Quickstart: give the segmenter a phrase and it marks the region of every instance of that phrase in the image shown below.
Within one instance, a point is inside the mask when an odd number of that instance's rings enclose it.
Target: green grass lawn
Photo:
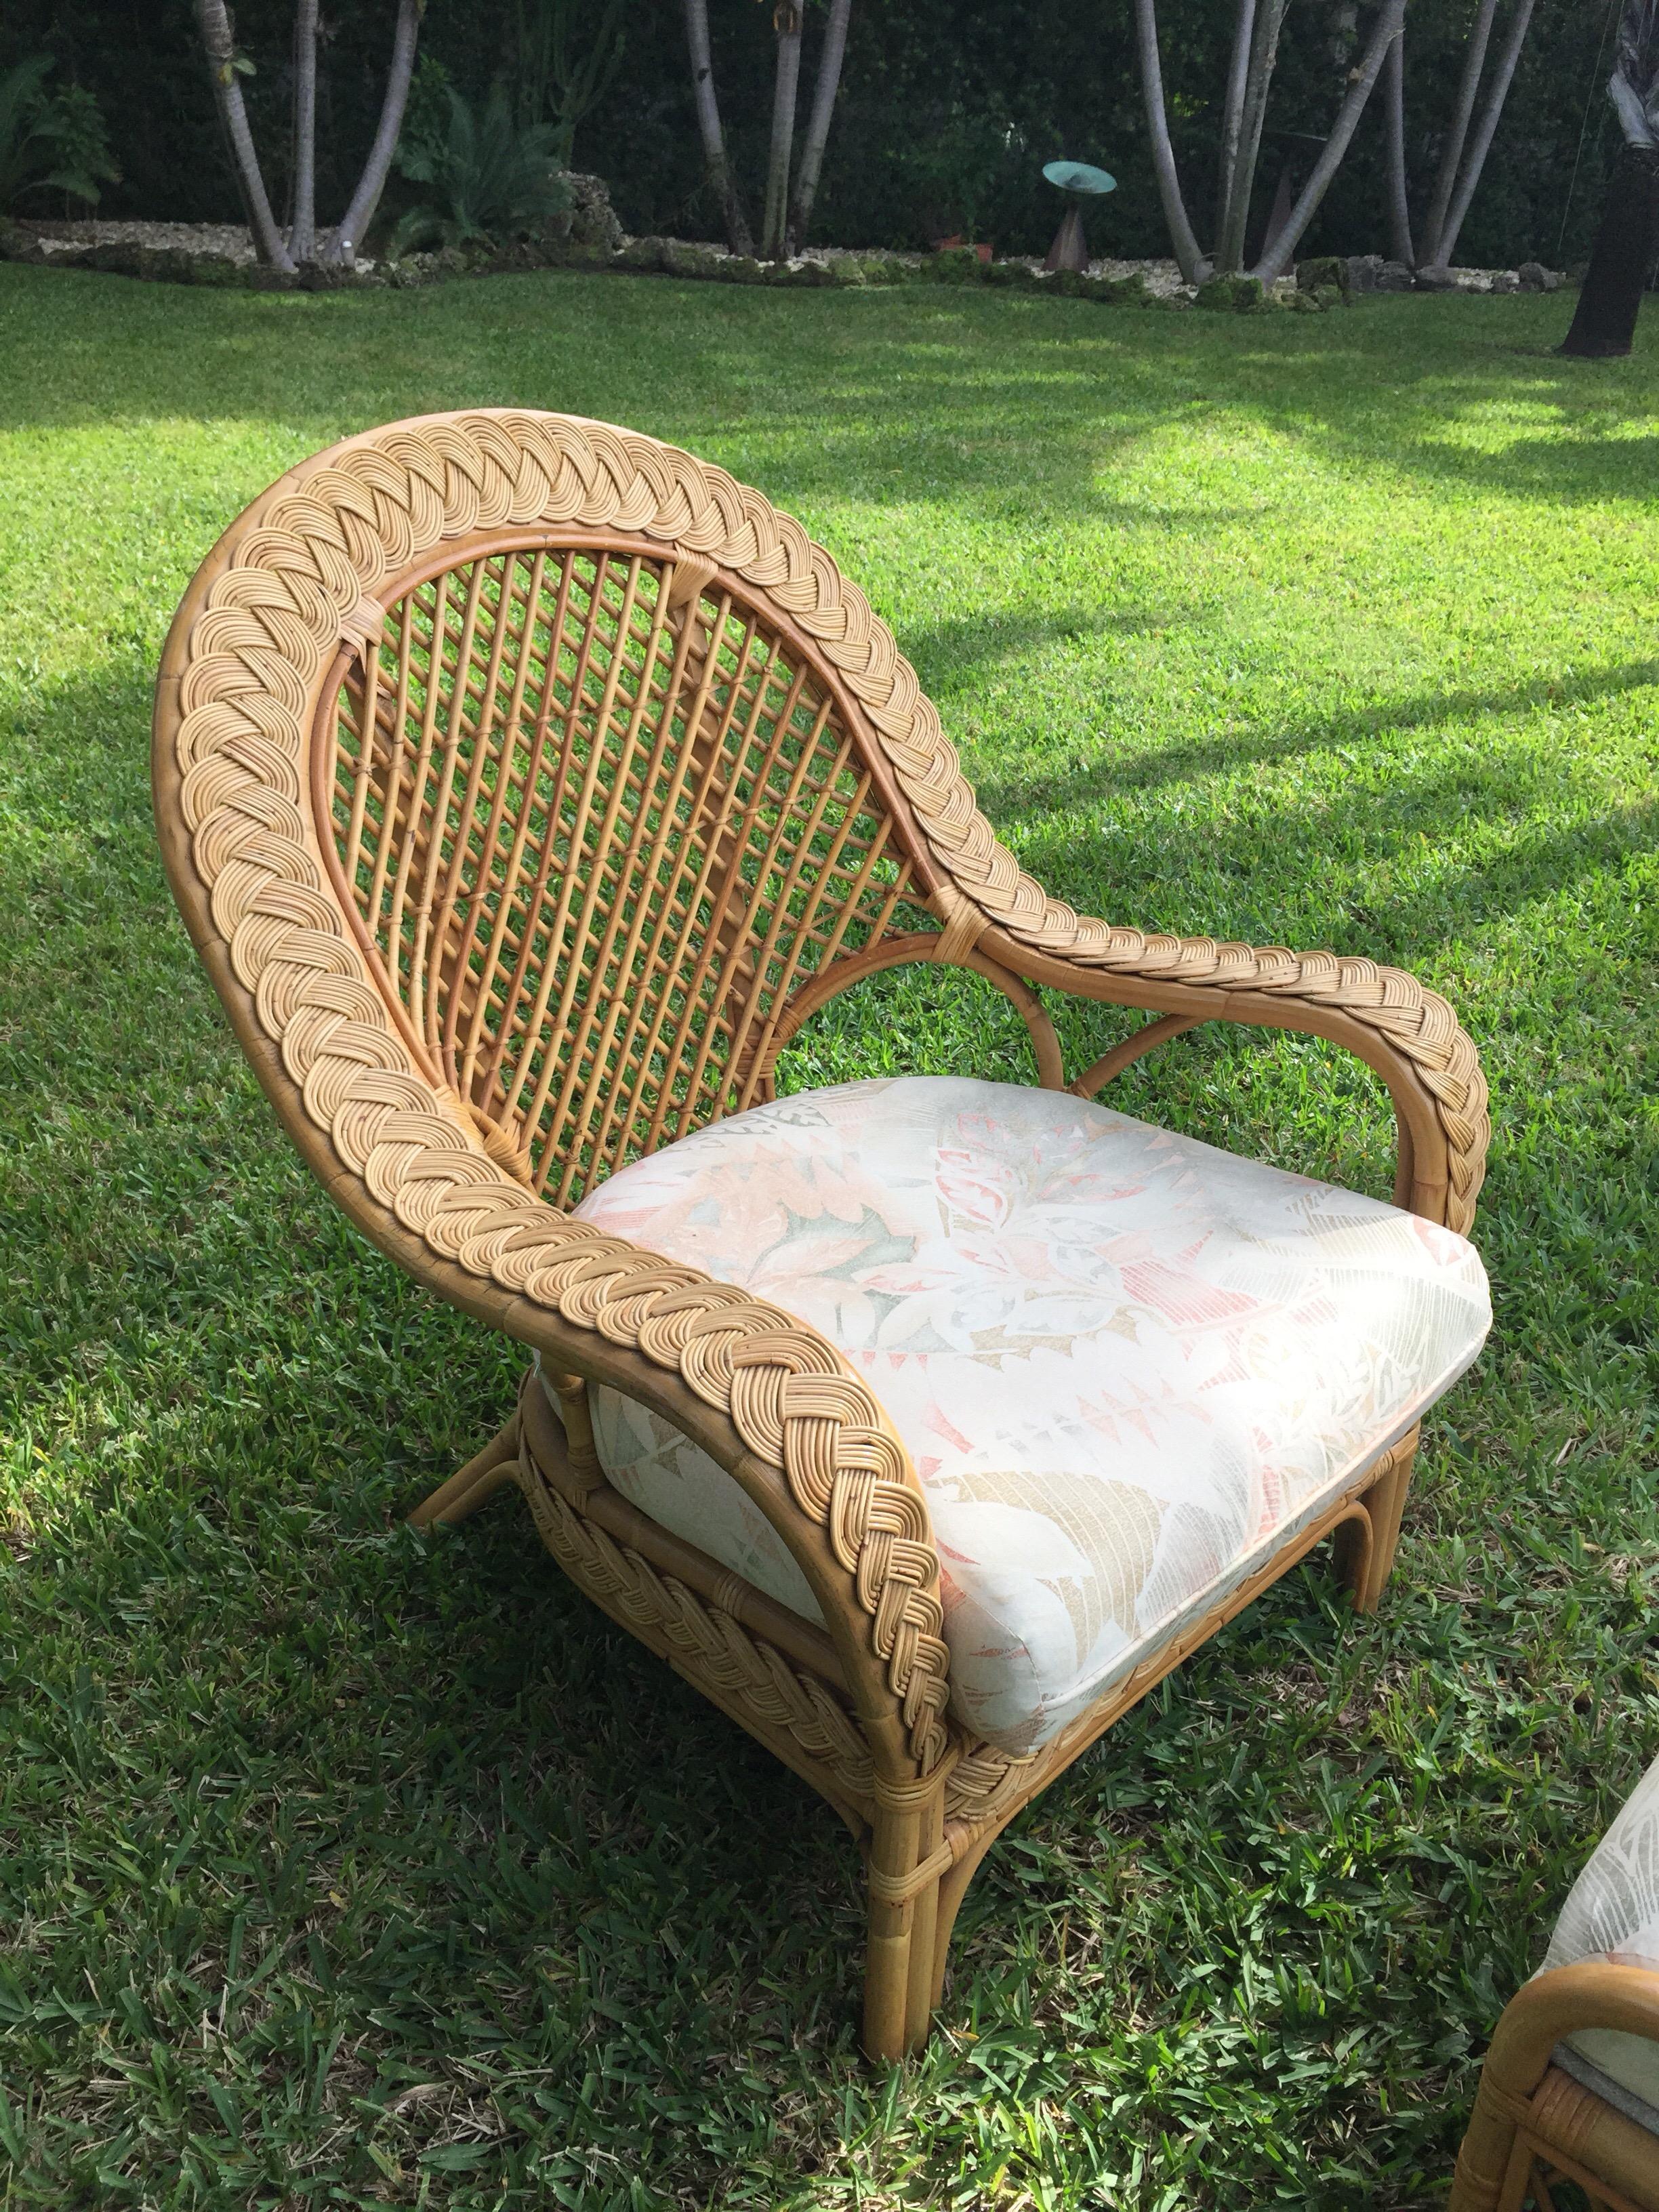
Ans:
[[[575,276],[497,278],[415,295],[252,297],[0,267],[0,1260],[6,1552],[0,1553],[0,2160],[7,2206],[858,2207],[1420,2207],[1440,2200],[1490,2023],[1532,1965],[1586,1848],[1659,1746],[1656,1095],[1659,322],[1626,363],[1558,362],[1560,300],[1390,298],[1322,319],[1185,317],[964,291],[790,295]],[[349,1232],[286,1147],[188,947],[151,842],[145,752],[151,674],[178,594],[224,523],[288,464],[349,430],[429,409],[507,403],[600,415],[693,447],[801,514],[891,620],[1006,836],[1060,896],[1123,922],[1377,956],[1449,993],[1486,1058],[1498,1135],[1479,1224],[1499,1313],[1486,1358],[1431,1421],[1398,1571],[1380,1617],[1352,1620],[1318,1558],[1232,1625],[1020,1820],[969,1897],[940,2033],[921,2063],[880,2074],[854,2047],[861,1911],[854,1854],[799,1784],[566,1586],[515,1503],[428,1540],[399,1516],[497,1425],[516,1378],[513,1350],[433,1303]],[[1113,1103],[1240,1149],[1386,1192],[1390,1131],[1371,1079],[1320,1045],[1218,1028],[1189,1036],[1121,1080]],[[921,975],[877,981],[794,1048],[793,1084],[893,1066],[1023,1074],[1023,1042],[989,987]],[[1114,1017],[1068,1014],[1073,1054],[1099,1050]]]

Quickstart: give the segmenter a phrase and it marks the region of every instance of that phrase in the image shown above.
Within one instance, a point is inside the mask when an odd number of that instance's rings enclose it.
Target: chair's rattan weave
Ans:
[[[1659,1972],[1638,1959],[1606,1956],[1545,1969],[1528,1981],[1504,2009],[1486,2056],[1470,2124],[1459,2151],[1447,2212],[1521,2212],[1524,2203],[1554,2212],[1562,2185],[1595,2212],[1659,2212],[1659,2138],[1552,2062],[1563,2039],[1595,2029],[1659,2042]]]
[[[594,1176],[753,1098],[793,985],[887,933],[909,872],[854,740],[813,670],[755,609],[700,589],[702,569],[598,548],[503,551],[440,571],[389,607],[379,653],[352,663],[339,691],[332,811],[339,858],[377,958],[434,1069],[507,1142],[502,1158],[528,1153],[533,1182],[560,1206],[574,1202]]]
[[[157,690],[157,822],[180,904],[262,1078],[307,1158],[361,1225],[444,1294],[534,1344],[561,1369],[617,1382],[697,1432],[777,1522],[824,1607],[844,1676],[836,1694],[868,1746],[872,1804],[872,1956],[902,1958],[921,1876],[969,1855],[1054,1765],[994,1755],[951,1727],[937,1558],[917,1479],[873,1395],[831,1345],[788,1314],[592,1229],[561,1211],[619,1161],[769,1093],[776,1049],[806,1012],[846,981],[902,957],[963,961],[998,981],[1027,1018],[1047,1079],[1060,1081],[1058,1042],[1031,983],[1162,1013],[1077,1087],[1200,1018],[1239,1018],[1331,1036],[1383,1073],[1400,1118],[1400,1199],[1460,1230],[1470,1223],[1489,1129],[1475,1053],[1443,999],[1370,962],[1142,933],[1080,917],[1047,895],[994,838],[892,633],[798,524],[719,470],[645,437],[562,416],[478,412],[404,423],[350,440],[284,477],[227,533],[179,611]],[[854,1795],[846,1741],[802,1705],[837,1802]],[[1371,1550],[1384,1573],[1410,1454],[1376,1473],[1391,1501]],[[878,2048],[915,2038],[917,1967],[907,2008],[871,2030]],[[592,1570],[617,1583],[635,1570],[597,1547]],[[947,1772],[957,1839],[940,1841]]]

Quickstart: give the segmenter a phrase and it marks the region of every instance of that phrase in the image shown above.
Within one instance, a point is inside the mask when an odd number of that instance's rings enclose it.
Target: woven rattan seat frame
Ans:
[[[870,1888],[866,2047],[893,2057],[925,2037],[957,1905],[984,1851],[1015,1812],[1222,1622],[1333,1531],[1358,1604],[1374,1606],[1392,1560],[1416,1434],[1379,1458],[1288,1550],[1030,1759],[969,1738],[951,1713],[936,1552],[921,1486],[883,1407],[833,1345],[791,1315],[592,1228],[565,1210],[619,1162],[770,1095],[777,1054],[829,997],[903,961],[966,966],[997,984],[1024,1018],[1045,1085],[1067,1082],[1040,987],[1146,1011],[1153,1018],[1069,1085],[1089,1097],[1146,1050],[1206,1019],[1316,1033],[1355,1053],[1386,1082],[1397,1115],[1397,1203],[1462,1231],[1470,1225],[1490,1129],[1477,1056],[1443,999],[1366,960],[1144,933],[1081,917],[1048,895],[997,842],[892,635],[798,524],[719,470],[646,437],[566,416],[483,411],[414,420],[353,438],[291,471],[230,527],[193,580],[169,634],[157,689],[154,762],[158,830],[179,904],[250,1060],[300,1151],[350,1218],[424,1285],[537,1352],[565,1410],[562,1435],[538,1390],[415,1517],[456,1522],[509,1480],[522,1488],[546,1543],[579,1585],[815,1787],[860,1838]],[[607,1485],[594,1455],[585,1393],[605,1382],[654,1407],[726,1468],[782,1534],[827,1624],[813,1628],[641,1515]]]

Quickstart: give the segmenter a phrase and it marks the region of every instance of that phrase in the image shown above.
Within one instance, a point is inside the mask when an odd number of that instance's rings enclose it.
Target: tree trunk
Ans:
[[[294,203],[289,243],[289,255],[297,264],[311,261],[315,251],[315,138],[318,0],[298,0],[295,29],[294,122]]]
[[[1292,211],[1295,202],[1290,165],[1286,163],[1280,170],[1263,234],[1261,251],[1262,257],[1272,252]]]
[[[1210,264],[1201,253],[1185,208],[1168,126],[1159,58],[1155,0],[1135,0],[1135,15],[1145,104],[1154,166],[1166,227],[1185,282],[1200,283],[1210,274]]]
[[[1389,46],[1399,37],[1403,25],[1406,0],[1385,0],[1355,76],[1312,173],[1287,223],[1253,273],[1265,283],[1282,276],[1343,159],[1378,76]]]
[[[774,19],[776,39],[776,60],[769,153],[763,215],[761,258],[780,260],[787,255],[787,222],[802,34],[801,0],[778,0]]]
[[[814,91],[814,98],[789,210],[787,247],[793,254],[805,241],[819,179],[843,61],[852,0],[830,0],[829,12]]]
[[[706,180],[720,210],[728,244],[734,253],[751,256],[755,248],[747,218],[727,158],[715,90],[706,0],[685,0],[685,14],[695,103],[702,145]]]
[[[198,0],[198,16],[216,104],[232,154],[233,163],[247,212],[256,251],[265,264],[291,274],[295,266],[273,216],[250,131],[238,75],[234,67],[234,46],[224,0]]]
[[[1436,244],[1431,265],[1443,268],[1449,261],[1478,184],[1513,76],[1533,12],[1534,0],[1518,0],[1510,33],[1488,95],[1487,101],[1443,230]]]
[[[500,67],[502,78],[514,85],[517,115],[521,128],[539,126],[544,119],[547,92],[551,70],[552,10],[544,5],[537,9],[533,20],[527,15],[526,0],[514,0],[511,36],[505,40]]]
[[[1224,274],[1237,274],[1243,265],[1246,234],[1267,107],[1267,93],[1276,62],[1278,43],[1288,0],[1266,0],[1256,16],[1244,98],[1241,144],[1234,171],[1233,186],[1217,252],[1217,267]]]
[[[1239,0],[1224,101],[1214,234],[1218,241],[1225,231],[1237,172],[1256,0]]]
[[[419,23],[425,0],[399,0],[386,86],[374,139],[353,197],[334,234],[326,258],[335,265],[351,266],[357,246],[368,229],[381,197],[400,131],[414,67]]]
[[[1482,0],[1469,37],[1453,118],[1437,175],[1423,235],[1424,266],[1435,266],[1440,258],[1438,249],[1475,101],[1498,0]]]
[[[1630,354],[1644,286],[1659,246],[1659,148],[1627,145],[1623,148],[1610,179],[1604,211],[1570,330],[1559,350],[1561,355],[1589,358],[1625,356]]]
[[[1389,47],[1385,65],[1388,196],[1391,258],[1413,268],[1415,261],[1410,222],[1405,143],[1404,106],[1404,29]]]

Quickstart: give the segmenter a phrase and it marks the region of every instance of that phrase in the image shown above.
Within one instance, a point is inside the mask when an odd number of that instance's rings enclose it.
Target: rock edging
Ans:
[[[0,217],[0,260],[121,275],[147,281],[268,292],[411,289],[467,276],[555,270],[670,276],[679,279],[801,289],[852,289],[920,283],[1009,289],[1122,306],[1183,311],[1195,304],[1193,288],[1151,283],[1143,267],[1121,275],[1044,271],[1036,261],[1017,258],[983,263],[969,247],[921,255],[832,251],[769,264],[718,246],[658,236],[620,237],[617,242],[560,240],[496,246],[451,247],[349,269],[308,267],[291,275],[258,263],[247,256],[145,243],[139,238],[46,240],[33,228]],[[1234,303],[1243,307],[1285,306],[1311,312],[1335,303],[1287,283]]]
[[[1410,290],[1493,294],[1554,291],[1565,281],[1561,274],[1529,261],[1515,270],[1413,270],[1378,255],[1315,257],[1270,286],[1249,276],[1213,276],[1199,287],[1182,284],[1158,263],[1048,273],[1032,258],[982,261],[973,247],[949,248],[929,254],[821,249],[795,259],[768,263],[708,243],[622,234],[599,180],[575,177],[573,183],[597,187],[579,206],[568,235],[499,248],[482,242],[349,268],[308,267],[291,275],[257,263],[251,246],[217,252],[194,244],[147,244],[144,237],[200,231],[200,227],[137,224],[43,227],[0,218],[0,258],[35,265],[87,269],[149,281],[263,291],[410,289],[471,275],[574,269],[781,288],[853,289],[917,283],[1009,289],[1119,306],[1243,313],[1328,311],[1361,294]],[[125,234],[103,237],[73,234],[100,230]]]

